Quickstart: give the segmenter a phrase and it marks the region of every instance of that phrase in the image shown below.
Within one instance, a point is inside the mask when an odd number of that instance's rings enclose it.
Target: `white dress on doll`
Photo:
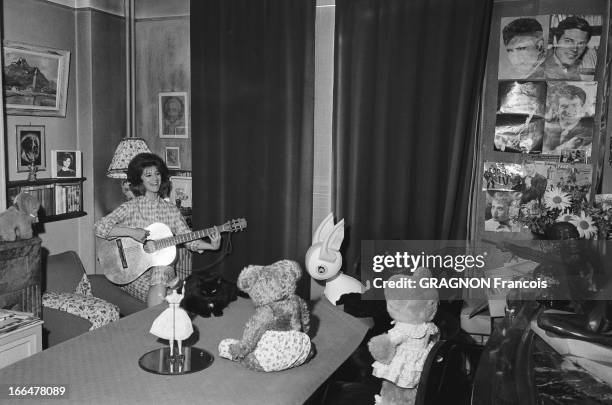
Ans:
[[[439,330],[435,324],[429,322],[416,325],[392,321],[395,325],[388,333],[391,342],[396,348],[395,355],[389,364],[385,364],[378,361],[373,362],[373,375],[377,377],[386,379],[398,386],[404,388],[413,388],[418,385],[425,361],[431,348],[438,339]]]
[[[193,333],[193,328],[191,320],[186,311],[179,306],[183,298],[183,294],[178,294],[174,289],[171,294],[166,296],[165,299],[169,304],[169,308],[165,309],[154,321],[149,332],[160,338],[168,340],[176,340],[180,341],[185,340]]]

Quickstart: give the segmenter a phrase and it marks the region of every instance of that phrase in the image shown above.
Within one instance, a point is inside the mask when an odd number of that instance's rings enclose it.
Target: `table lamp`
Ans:
[[[127,177],[127,170],[129,162],[131,161],[133,157],[141,153],[151,153],[144,139],[135,137],[131,137],[122,139],[115,151],[111,162],[107,171],[107,177],[113,178],[126,179]]]

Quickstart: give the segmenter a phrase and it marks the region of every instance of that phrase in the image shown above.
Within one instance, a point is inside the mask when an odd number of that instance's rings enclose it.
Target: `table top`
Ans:
[[[200,372],[178,376],[158,375],[145,372],[138,366],[138,359],[145,353],[168,344],[148,332],[152,322],[168,306],[164,304],[138,312],[106,326],[71,339],[0,370],[0,381],[4,384],[68,385],[68,399],[37,399],[36,403],[120,404],[142,403],[201,404],[302,404],[345,361],[361,342],[367,330],[364,323],[333,306],[323,299],[313,303],[310,335],[317,351],[316,356],[308,363],[296,368],[279,372],[267,373],[248,370],[240,364],[219,357],[217,347],[223,338],[241,338],[245,323],[255,310],[250,299],[240,298],[230,304],[221,317],[194,319],[194,335],[184,343],[209,351],[215,357],[212,366]]]
[[[40,327],[43,323],[43,321],[41,320],[34,320],[29,323],[22,325],[3,333],[0,333],[0,339],[6,338],[8,337],[36,327]]]

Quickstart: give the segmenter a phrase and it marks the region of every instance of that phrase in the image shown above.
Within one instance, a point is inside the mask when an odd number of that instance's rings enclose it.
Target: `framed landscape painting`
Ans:
[[[8,41],[4,41],[3,52],[4,93],[6,110],[8,115],[25,115],[65,117],[69,71],[70,55],[69,51],[55,49]]]

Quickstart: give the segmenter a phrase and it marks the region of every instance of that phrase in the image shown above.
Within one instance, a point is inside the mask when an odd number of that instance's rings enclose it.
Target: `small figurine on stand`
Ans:
[[[36,165],[34,160],[30,160],[30,163],[28,167],[28,176],[27,181],[32,182],[36,181],[37,179],[37,174],[38,168]]]
[[[169,340],[170,352],[170,360],[171,362],[182,357],[182,341],[187,339],[193,332],[193,328],[191,320],[186,311],[179,306],[184,296],[184,284],[180,295],[176,290],[172,290],[172,293],[166,296],[165,299],[169,304],[169,308],[165,309],[154,321],[149,332],[162,339]],[[174,356],[174,341],[177,340],[178,350],[178,354]]]

